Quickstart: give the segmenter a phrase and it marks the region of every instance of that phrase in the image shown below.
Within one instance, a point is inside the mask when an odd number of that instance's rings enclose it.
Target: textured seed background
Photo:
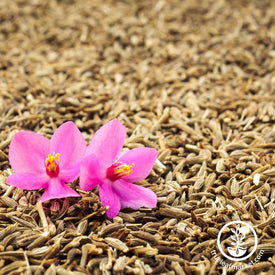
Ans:
[[[242,274],[275,274],[275,154],[275,1],[215,0],[165,0],[116,1],[88,0],[0,0],[0,242],[0,274]],[[55,129],[65,121],[73,120],[89,142],[94,132],[101,126],[113,118],[118,118],[127,128],[128,137],[124,147],[131,148],[142,146],[155,147],[159,152],[159,159],[149,177],[138,184],[151,188],[159,196],[157,209],[123,210],[114,220],[107,220],[98,198],[98,191],[83,194],[82,199],[71,198],[47,202],[43,205],[50,225],[50,233],[44,233],[35,205],[42,191],[10,190],[5,180],[11,172],[8,160],[8,146],[15,132],[21,130],[33,130],[50,138]],[[217,235],[222,226],[231,220],[242,220],[252,225],[259,237],[259,245],[251,260],[263,248],[264,254],[259,263],[243,271],[225,270],[218,264],[209,252],[217,248]],[[71,184],[77,191],[78,181]],[[246,245],[252,249],[253,241]],[[242,265],[236,261],[235,267]]]

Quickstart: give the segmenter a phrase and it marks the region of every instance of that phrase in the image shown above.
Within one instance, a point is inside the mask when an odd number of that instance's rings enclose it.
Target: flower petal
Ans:
[[[134,184],[126,182],[122,180],[119,180],[113,183],[113,189],[118,196],[120,200],[121,206],[121,208],[126,208],[128,207],[133,209],[136,210],[141,207],[155,208],[157,204],[157,197],[155,193],[151,190],[147,188]]]
[[[17,173],[45,173],[45,167],[44,162],[49,152],[50,142],[48,139],[41,135],[30,131],[22,131],[15,134],[10,144],[9,151],[9,159],[12,169]]]
[[[119,212],[121,207],[120,201],[118,197],[112,188],[112,184],[106,180],[105,182],[100,183],[99,190],[99,194],[101,202],[103,207],[108,206],[109,206],[109,210],[106,211],[107,216],[110,220],[111,219],[118,215]]]
[[[49,178],[45,175],[47,174],[42,174],[24,173],[15,173],[7,178],[7,183],[10,185],[23,189],[30,190],[34,190],[42,188],[46,188],[48,184]]]
[[[60,180],[60,179],[56,177],[50,179],[50,182],[45,190],[45,191],[39,200],[39,202],[43,202],[51,199],[55,199],[69,197],[79,197],[80,195],[75,191]]]
[[[55,132],[52,137],[50,147],[50,153],[56,152],[60,154],[60,160],[59,165],[61,169],[68,169],[72,167],[76,162],[80,160],[80,158],[84,156],[86,148],[86,143],[84,138],[79,129],[75,126],[73,122],[69,121],[61,125]]]
[[[100,159],[100,163],[103,168],[107,168],[112,165],[118,156],[123,146],[124,142],[126,138],[126,127],[121,124],[119,120],[115,119],[102,126],[95,134],[92,139],[90,144],[87,148],[86,155],[93,153]]]
[[[95,154],[90,154],[83,158],[81,162],[80,169],[80,188],[85,191],[88,191],[92,189],[97,186],[100,182],[100,178],[102,178],[103,171],[102,170],[99,163],[98,159]]]
[[[58,177],[61,181],[66,182],[72,182],[76,180],[80,173],[80,162],[78,162],[70,168],[65,170],[66,169],[61,170],[58,175]]]
[[[130,182],[136,182],[145,179],[149,174],[156,160],[158,153],[159,152],[152,148],[142,147],[138,147],[140,148],[135,148],[124,153],[118,160],[119,161],[130,165],[134,163],[133,172],[128,175],[130,176],[125,177],[124,180]]]

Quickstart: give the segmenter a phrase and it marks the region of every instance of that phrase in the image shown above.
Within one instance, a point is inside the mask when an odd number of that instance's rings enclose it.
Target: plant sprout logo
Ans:
[[[243,239],[245,238],[245,234],[241,233],[240,230],[240,224],[237,224],[236,231],[234,228],[230,228],[231,232],[235,235],[231,235],[231,240],[232,238],[233,242],[231,242],[231,245],[237,246],[233,248],[232,247],[228,247],[227,249],[230,255],[231,255],[234,257],[240,257],[244,255],[246,253],[247,249],[248,248],[244,248],[240,245],[244,244]]]
[[[247,223],[240,221],[232,221],[223,226],[218,235],[217,241],[218,247],[223,256],[230,260],[235,261],[241,261],[245,260],[251,256],[255,251],[257,247],[258,239],[255,230]],[[223,234],[224,230],[228,227],[229,228],[231,233],[230,237],[232,246],[230,246],[226,248],[227,250],[223,249],[221,245],[221,238]],[[248,255],[247,253],[248,249],[249,248],[245,246],[245,238],[252,234],[253,235],[254,241],[254,246],[252,250]]]

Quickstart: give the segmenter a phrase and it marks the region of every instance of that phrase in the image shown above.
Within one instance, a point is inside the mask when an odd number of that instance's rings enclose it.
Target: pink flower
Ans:
[[[79,194],[65,184],[65,182],[72,182],[79,176],[80,170],[80,158],[84,156],[86,148],[86,144],[84,138],[76,126],[71,122],[66,122],[57,129],[50,140],[36,133],[28,131],[22,131],[15,134],[11,142],[9,150],[9,158],[11,166],[15,173],[7,178],[7,183],[23,189],[32,190],[43,188],[46,189],[39,201],[43,202],[50,199],[74,196],[79,196]]]
[[[84,157],[81,162],[80,175],[80,186],[82,190],[87,191],[99,185],[99,195],[103,206],[109,206],[109,210],[105,211],[109,219],[118,215],[120,209],[128,207],[136,210],[141,206],[152,208],[156,207],[157,201],[157,197],[155,193],[149,189],[131,183],[145,179],[149,174],[155,162],[158,153],[155,149],[142,147],[133,149],[123,153],[118,157],[126,138],[126,129],[116,118],[99,129],[94,135]]]

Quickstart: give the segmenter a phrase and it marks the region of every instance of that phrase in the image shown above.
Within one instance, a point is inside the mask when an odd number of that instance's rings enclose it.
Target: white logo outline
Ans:
[[[248,223],[241,221],[233,221],[224,225],[221,229],[218,234],[217,240],[217,244],[220,251],[224,257],[230,260],[235,261],[241,261],[245,260],[251,256],[256,250],[258,242],[258,238],[256,232]],[[220,238],[221,238],[222,233],[226,227],[228,227],[233,224],[242,224],[249,227],[254,236],[255,242],[254,246],[252,250],[248,255],[241,258],[234,258],[230,256],[227,255],[223,250],[221,246]]]

